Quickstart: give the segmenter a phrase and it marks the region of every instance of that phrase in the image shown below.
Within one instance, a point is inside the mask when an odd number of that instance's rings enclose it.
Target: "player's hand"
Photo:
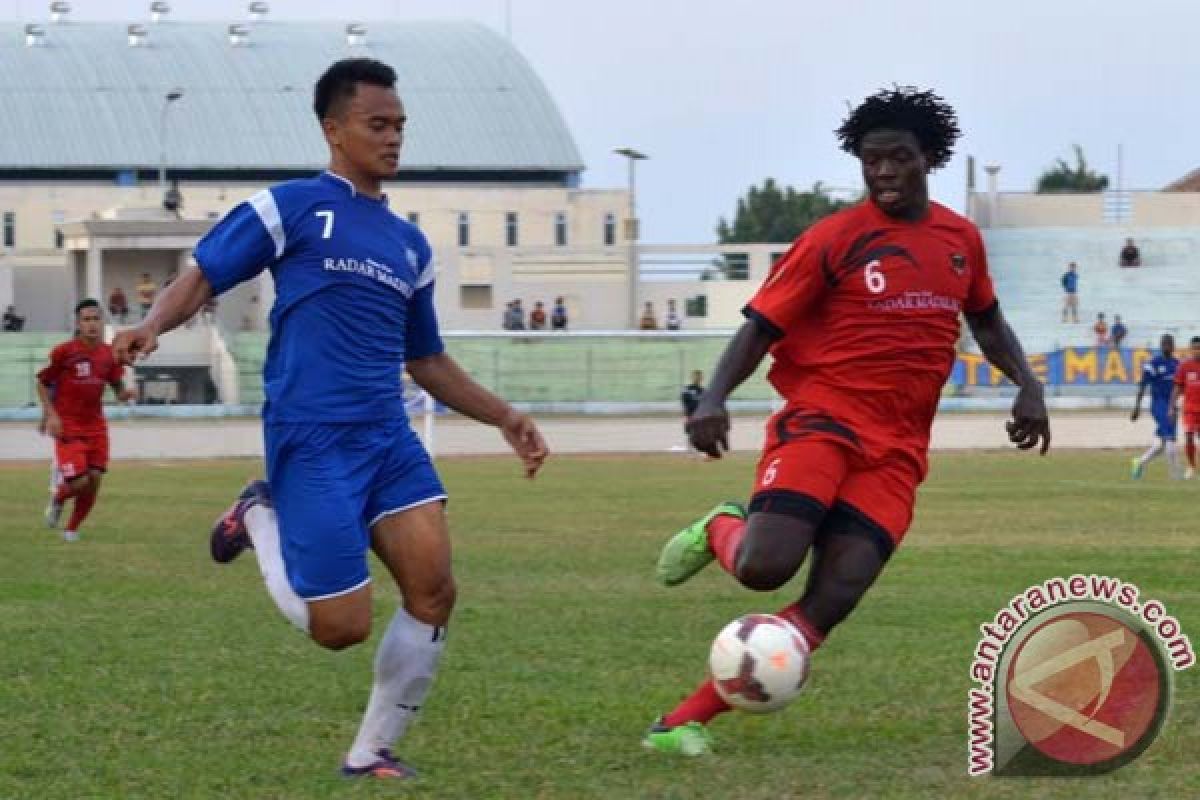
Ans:
[[[44,417],[39,425],[39,431],[50,437],[57,439],[61,437],[62,433],[62,425],[61,418],[55,413],[50,413]]]
[[[1140,415],[1140,409],[1136,408],[1132,411],[1130,418],[1132,422],[1136,422]]]
[[[1009,438],[1019,449],[1026,450],[1034,448],[1041,444],[1040,454],[1044,455],[1049,449],[1051,438],[1049,423],[1042,390],[1040,384],[1021,388],[1018,393],[1012,409],[1013,419],[1006,423],[1006,428]]]
[[[126,365],[133,365],[136,360],[143,359],[155,351],[158,346],[156,333],[142,324],[135,327],[118,333],[111,344],[114,354],[119,363]]]
[[[731,425],[728,413],[723,405],[709,404],[702,400],[696,411],[687,423],[687,430],[690,442],[694,448],[713,458],[720,458],[723,451],[729,451],[728,436]]]
[[[500,425],[503,436],[523,463],[527,478],[534,478],[549,454],[546,443],[531,417],[526,414],[513,410]]]
[[[137,398],[137,391],[131,387],[127,387],[118,392],[118,401],[125,404],[132,404]]]

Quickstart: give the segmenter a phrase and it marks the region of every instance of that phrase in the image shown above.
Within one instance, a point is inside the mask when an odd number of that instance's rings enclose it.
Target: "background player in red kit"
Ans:
[[[40,430],[55,439],[55,458],[60,480],[45,513],[46,523],[57,529],[66,500],[75,498],[72,513],[64,531],[64,540],[77,541],[79,527],[94,506],[103,474],[107,468],[109,449],[107,424],[103,414],[102,401],[105,386],[111,386],[122,403],[134,399],[135,392],[122,384],[123,369],[115,358],[109,345],[103,342],[103,320],[99,303],[93,299],[85,299],[75,307],[76,337],[53,348],[50,354],[49,364],[38,373],[37,393],[43,409]]]
[[[980,235],[969,221],[928,199],[927,173],[946,164],[959,134],[955,112],[935,94],[899,86],[870,97],[849,115],[837,132],[843,149],[860,159],[869,197],[865,202],[818,222],[797,240],[744,310],[747,320],[728,345],[689,425],[693,445],[717,458],[726,448],[730,423],[724,400],[770,353],[774,360],[768,378],[787,403],[770,421],[749,510],[726,502],[674,537],[659,556],[658,578],[670,587],[682,583],[715,559],[745,587],[765,591],[779,588],[794,576],[812,550],[812,563],[801,600],[778,612],[802,632],[813,650],[849,614],[879,574],[910,525],[916,488],[926,475],[929,433],[941,390],[953,367],[961,312],[986,358],[1019,387],[1008,428],[1010,440],[1023,449],[1049,447],[1050,435],[1042,389],[997,304]],[[704,724],[729,707],[709,681],[651,727],[643,744],[659,751],[696,755],[710,751],[712,739]]]
[[[1195,478],[1197,463],[1196,437],[1200,432],[1200,335],[1190,339],[1190,358],[1179,363],[1174,382],[1174,386],[1168,407],[1172,415],[1177,413],[1179,396],[1183,398],[1183,428],[1185,436],[1185,450],[1189,465],[1184,474],[1185,479]]]

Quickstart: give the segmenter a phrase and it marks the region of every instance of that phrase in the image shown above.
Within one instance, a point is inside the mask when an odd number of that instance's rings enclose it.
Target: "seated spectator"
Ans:
[[[1120,315],[1115,315],[1113,324],[1110,333],[1111,344],[1113,348],[1119,349],[1128,334],[1127,329],[1122,320]]]
[[[1121,267],[1141,267],[1140,251],[1132,238],[1127,238],[1125,246],[1121,249],[1119,263]]]
[[[530,330],[545,330],[547,323],[547,315],[542,301],[536,301],[534,307],[529,316],[529,326]]]
[[[681,319],[677,311],[675,299],[668,299],[667,304],[667,311],[665,319],[665,328],[670,331],[677,331],[681,329]]]
[[[520,300],[512,300],[507,305],[502,322],[502,326],[504,330],[516,331],[525,329],[523,312],[520,306]]]
[[[1108,326],[1103,312],[1098,313],[1096,321],[1093,326],[1093,331],[1096,337],[1096,346],[1101,347],[1106,346],[1108,342]]]
[[[565,305],[564,298],[560,296],[556,298],[554,307],[551,314],[551,326],[553,330],[559,331],[563,331],[567,330],[568,324],[568,319],[567,310]]]
[[[22,332],[25,322],[25,318],[17,314],[13,305],[9,305],[6,310],[3,316],[3,331],[8,332]]]
[[[127,322],[129,307],[127,298],[122,288],[118,286],[113,289],[110,295],[108,302],[108,308],[111,318],[116,322],[123,324]]]
[[[656,316],[652,302],[646,301],[640,320],[639,327],[640,330],[658,330],[658,325]]]

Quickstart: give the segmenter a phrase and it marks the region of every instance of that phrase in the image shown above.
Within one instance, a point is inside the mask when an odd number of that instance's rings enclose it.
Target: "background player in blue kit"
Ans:
[[[1146,465],[1165,450],[1167,456],[1169,473],[1172,478],[1180,478],[1180,468],[1176,443],[1176,432],[1177,416],[1170,407],[1170,398],[1179,361],[1174,355],[1175,342],[1172,335],[1164,334],[1160,341],[1160,353],[1144,365],[1143,372],[1131,417],[1133,422],[1139,418],[1142,398],[1147,388],[1151,390],[1151,411],[1156,424],[1155,441],[1143,455],[1132,459],[1132,477],[1139,480],[1142,476]]]
[[[387,566],[404,598],[379,645],[373,689],[362,725],[341,769],[345,775],[406,778],[414,773],[390,751],[423,702],[434,675],[455,597],[443,486],[405,414],[399,374],[405,366],[414,381],[451,409],[499,428],[533,478],[548,452],[533,421],[473,381],[443,350],[433,306],[434,269],[429,245],[419,230],[390,211],[381,184],[396,174],[406,118],[391,67],[371,59],[349,59],[333,64],[316,84],[314,106],[330,150],[330,169],[317,177],[275,185],[235,207],[195,248],[196,267],[185,272],[162,293],[144,323],[117,337],[113,348],[126,364],[155,350],[158,336],[189,320],[208,299],[270,268],[277,288],[264,374],[264,431],[268,482],[251,483],[212,531],[213,558],[224,564],[252,546],[271,596],[285,615],[319,644],[336,650],[364,641],[371,631],[371,594],[366,552],[369,546]]]

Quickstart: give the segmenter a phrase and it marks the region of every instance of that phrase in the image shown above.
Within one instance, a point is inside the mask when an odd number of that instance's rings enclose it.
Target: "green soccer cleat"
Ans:
[[[704,725],[698,722],[692,722],[671,728],[665,726],[660,718],[647,732],[642,742],[643,748],[663,753],[693,757],[710,754],[713,750],[714,743],[712,735]]]
[[[1133,479],[1140,479],[1143,475],[1144,465],[1140,458],[1134,457],[1131,461],[1131,475]]]
[[[710,548],[707,527],[714,518],[720,515],[730,515],[744,520],[747,516],[745,510],[739,503],[725,502],[720,504],[706,515],[678,533],[667,542],[660,554],[657,565],[656,572],[659,582],[667,586],[675,586],[683,583],[705,567],[714,560],[714,554]]]

